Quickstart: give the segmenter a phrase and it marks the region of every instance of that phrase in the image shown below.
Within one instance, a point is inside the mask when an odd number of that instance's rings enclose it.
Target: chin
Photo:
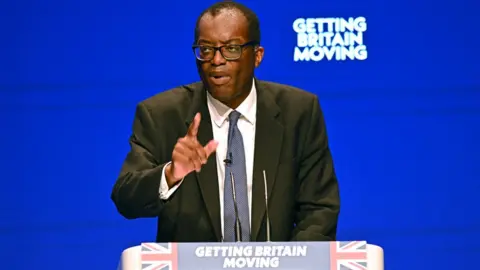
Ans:
[[[216,99],[223,102],[227,102],[235,98],[236,95],[235,94],[234,90],[227,86],[219,86],[211,85],[213,86],[209,86],[208,90],[211,95]]]

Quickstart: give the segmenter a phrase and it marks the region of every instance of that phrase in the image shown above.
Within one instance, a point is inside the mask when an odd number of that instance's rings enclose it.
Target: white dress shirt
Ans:
[[[228,117],[232,109],[212,97],[207,90],[207,103],[212,122],[213,134],[213,139],[217,141],[218,145],[216,151],[216,158],[218,179],[220,211],[222,235],[224,226],[223,213],[224,186],[225,176],[225,165],[223,161],[226,157],[228,142],[229,121]],[[236,109],[241,115],[237,125],[242,134],[245,150],[246,167],[248,200],[250,217],[250,226],[251,226],[252,192],[253,163],[254,155],[255,131],[257,100],[257,95],[254,81],[250,93],[247,97]],[[181,184],[183,180],[177,185],[170,189],[168,187],[165,174],[165,166],[163,170],[159,192],[160,198],[165,200],[169,198]]]

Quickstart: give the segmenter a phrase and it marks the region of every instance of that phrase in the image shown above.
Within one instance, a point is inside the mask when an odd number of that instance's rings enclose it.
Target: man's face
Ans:
[[[242,53],[240,58],[236,60],[226,60],[222,55],[218,49],[212,59],[208,61],[201,61],[197,60],[197,67],[201,78],[210,93],[213,97],[230,106],[237,107],[249,93],[253,80],[254,70],[261,62],[263,55],[263,48],[250,45],[242,48]],[[209,14],[205,14],[200,21],[198,27],[198,36],[197,45],[208,45],[212,46],[233,45],[241,45],[250,41],[248,38],[248,24],[247,20],[243,14],[236,10],[223,10],[214,17]]]

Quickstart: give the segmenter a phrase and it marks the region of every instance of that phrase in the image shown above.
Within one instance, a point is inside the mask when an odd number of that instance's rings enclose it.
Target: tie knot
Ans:
[[[241,115],[240,113],[234,110],[229,114],[229,117],[230,125],[236,125]]]

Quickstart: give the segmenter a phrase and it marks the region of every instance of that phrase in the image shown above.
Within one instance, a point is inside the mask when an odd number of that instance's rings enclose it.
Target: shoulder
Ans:
[[[176,109],[185,107],[188,108],[192,101],[195,91],[202,91],[202,82],[196,82],[188,84],[182,85],[172,88],[161,91],[154,95],[142,100],[137,105],[142,106],[151,111],[155,111],[159,110],[163,111],[171,109]]]
[[[158,126],[169,125],[173,123],[183,123],[189,114],[192,104],[195,103],[194,99],[200,95],[201,91],[203,91],[203,85],[200,81],[183,85],[161,91],[154,95],[144,99],[137,103],[135,111],[136,118],[143,119],[152,119]]]
[[[268,81],[258,80],[259,91],[266,91],[270,97],[274,99],[277,104],[282,107],[287,105],[287,107],[292,106],[302,105],[303,108],[306,105],[312,105],[312,103],[318,103],[318,96],[315,94],[306,90],[292,85],[284,84],[276,82]]]

